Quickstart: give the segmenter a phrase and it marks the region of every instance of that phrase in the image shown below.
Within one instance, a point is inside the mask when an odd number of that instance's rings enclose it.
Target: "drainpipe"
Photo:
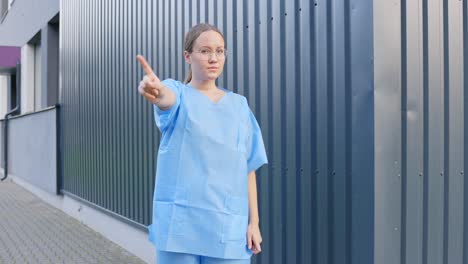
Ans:
[[[7,178],[8,174],[8,117],[13,114],[17,113],[20,109],[20,104],[21,88],[20,83],[21,85],[20,79],[21,81],[21,67],[19,62],[17,62],[16,69],[16,102],[16,107],[10,111],[6,113],[4,120],[3,132],[4,138],[4,176],[0,181],[4,181]]]

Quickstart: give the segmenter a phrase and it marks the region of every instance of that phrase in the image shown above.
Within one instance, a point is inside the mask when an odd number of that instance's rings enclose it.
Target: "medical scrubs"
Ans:
[[[168,251],[156,250],[156,264],[251,264],[251,259],[230,259],[216,258],[185,253],[173,252]]]
[[[153,206],[152,223],[149,227],[149,239],[158,250],[193,254],[226,259],[249,259],[252,255],[252,251],[248,249],[246,235],[249,217],[248,194],[248,173],[257,169],[268,162],[260,128],[255,117],[251,111],[245,97],[223,88],[224,96],[216,103],[192,86],[172,79],[167,79],[162,82],[176,94],[176,102],[170,109],[162,110],[154,104],[154,115],[156,124],[162,133],[158,154]]]

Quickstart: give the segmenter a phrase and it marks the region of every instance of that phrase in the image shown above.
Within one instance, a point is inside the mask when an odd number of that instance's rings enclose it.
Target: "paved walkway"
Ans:
[[[0,264],[28,263],[33,264],[66,263],[145,263],[140,259],[126,251],[122,248],[63,212],[51,206],[18,185],[7,179],[0,183]]]

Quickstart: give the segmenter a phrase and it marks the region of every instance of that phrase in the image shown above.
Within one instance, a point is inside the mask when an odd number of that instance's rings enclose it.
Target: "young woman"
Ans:
[[[191,69],[184,83],[171,79],[160,81],[142,56],[136,56],[146,73],[138,88],[140,94],[153,104],[155,121],[162,134],[159,149],[153,204],[153,215],[149,238],[156,246],[158,264],[191,263],[250,263],[251,255],[260,253],[262,240],[259,225],[256,179],[255,170],[268,162],[260,128],[255,117],[249,107],[246,98],[227,89],[217,86],[215,82],[222,72],[226,59],[226,53],[224,35],[215,27],[208,24],[198,24],[190,29],[185,38],[184,59]]]

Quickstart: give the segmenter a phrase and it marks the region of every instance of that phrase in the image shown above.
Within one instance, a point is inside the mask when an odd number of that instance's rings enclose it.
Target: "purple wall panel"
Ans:
[[[15,67],[18,60],[20,60],[21,54],[21,49],[18,47],[14,47],[0,46],[0,68],[13,67]]]

